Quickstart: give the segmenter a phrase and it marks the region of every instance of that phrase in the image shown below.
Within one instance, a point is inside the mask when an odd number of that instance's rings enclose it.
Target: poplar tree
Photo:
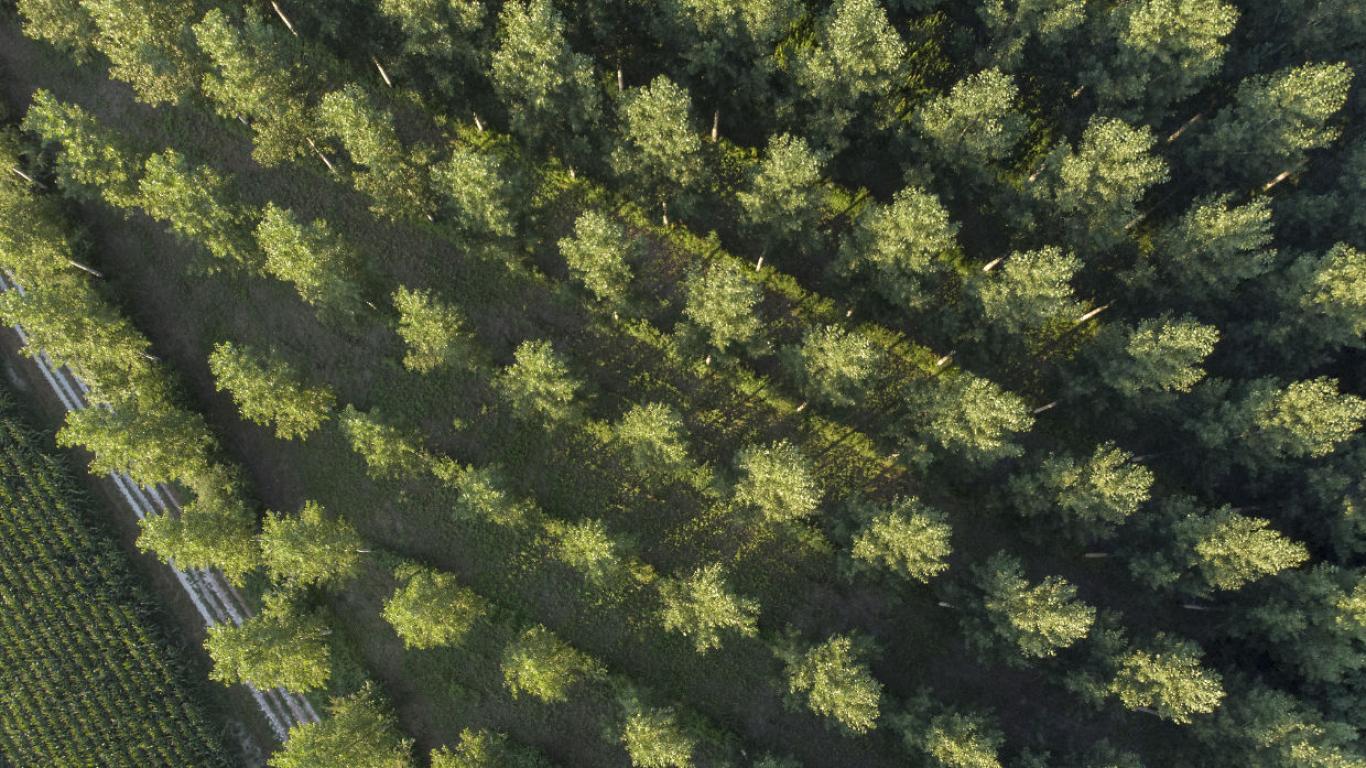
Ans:
[[[261,268],[262,257],[252,236],[250,224],[252,212],[235,199],[224,176],[208,166],[192,166],[176,151],[169,149],[147,158],[143,175],[139,183],[139,204],[151,218],[164,222],[180,237],[201,244],[214,258],[254,273]],[[210,267],[211,272],[219,271],[220,267]]]
[[[703,183],[706,170],[702,155],[701,138],[692,126],[692,107],[689,93],[661,74],[648,85],[630,92],[621,106],[622,129],[618,145],[611,155],[611,163],[617,175],[659,205],[667,222],[668,204],[695,190]]]
[[[1069,35],[1086,21],[1086,0],[981,0],[976,10],[992,41],[986,57],[1007,71],[1017,71],[1031,41],[1041,48],[1065,51]]]
[[[322,96],[316,111],[316,119],[326,135],[337,138],[360,170],[353,178],[356,189],[371,198],[371,209],[381,216],[393,219],[421,219],[433,214],[434,208],[425,175],[410,158],[410,154],[400,140],[391,114],[376,107],[361,86],[352,83]]]
[[[1127,709],[1150,711],[1157,716],[1177,724],[1189,724],[1196,716],[1216,711],[1225,696],[1221,676],[1201,665],[1202,650],[1195,643],[1159,633],[1147,647],[1133,650],[1117,660],[1117,670],[1109,689]]]
[[[696,651],[702,655],[721,646],[722,632],[732,632],[743,637],[754,637],[757,633],[757,617],[760,609],[757,601],[739,596],[732,592],[726,582],[726,575],[720,564],[710,564],[696,570],[687,578],[665,579],[659,586],[660,598],[663,605],[660,616],[664,629],[690,638]]]
[[[1295,669],[1306,682],[1350,688],[1353,680],[1366,668],[1366,572],[1320,562],[1312,568],[1285,571],[1268,580],[1265,596],[1247,609],[1236,611],[1231,618],[1231,633],[1265,650],[1282,665]]]
[[[218,391],[230,392],[240,412],[248,421],[265,426],[273,424],[278,437],[287,440],[306,437],[321,426],[330,416],[335,403],[335,397],[326,387],[308,387],[303,384],[297,371],[285,360],[272,352],[265,353],[225,341],[216,345],[208,361]]]
[[[618,543],[607,530],[606,526],[601,520],[590,519],[569,524],[554,520],[547,524],[547,531],[553,539],[551,553],[553,557],[581,574],[585,581],[593,586],[609,588],[620,585],[627,575],[627,569]]]
[[[746,447],[736,454],[735,463],[739,476],[734,489],[736,503],[756,508],[766,522],[789,522],[807,517],[816,511],[822,495],[822,490],[808,459],[790,442],[780,441],[767,445]]]
[[[234,23],[221,9],[213,8],[192,28],[197,46],[208,57],[210,66],[203,78],[202,90],[220,116],[231,119],[241,118],[249,121],[253,132],[253,157],[261,164],[270,167],[302,157],[309,151],[311,135],[314,131],[305,100],[309,85],[296,63],[299,50],[285,29],[264,19],[256,9],[248,7],[240,22]]]
[[[70,412],[56,438],[58,446],[81,447],[94,454],[89,466],[93,474],[125,473],[142,486],[151,487],[161,483],[176,481],[189,482],[207,472],[210,465],[209,453],[215,446],[202,417],[175,407],[161,397],[143,397],[135,399],[120,401],[116,409],[93,407]]]
[[[627,718],[622,731],[621,740],[634,768],[691,768],[693,761],[694,739],[685,733],[678,723],[676,715],[672,709],[660,708],[632,712]]]
[[[495,90],[509,114],[512,132],[538,154],[563,153],[571,162],[587,162],[597,142],[594,135],[602,118],[601,96],[594,80],[592,59],[571,49],[565,37],[565,21],[549,0],[514,0],[503,5],[498,22],[498,46],[492,53],[490,74]]]
[[[205,647],[213,663],[209,678],[226,684],[245,683],[262,690],[280,687],[298,694],[325,688],[331,675],[331,655],[327,637],[330,632],[319,615],[305,611],[295,596],[282,592],[266,593],[263,610],[239,625],[226,622],[209,627]]]
[[[98,31],[94,20],[79,0],[18,0],[16,6],[23,24],[23,33],[30,38],[47,41],[78,64],[83,64],[90,59],[94,51],[93,44]]]
[[[438,299],[430,291],[409,289],[400,285],[392,296],[392,302],[399,315],[397,331],[405,346],[403,364],[408,370],[419,373],[427,373],[469,356],[465,348],[469,335],[465,330],[465,317],[459,309]]]
[[[786,247],[793,247],[800,251],[811,249],[823,211],[824,189],[822,182],[824,158],[810,148],[806,141],[799,136],[784,133],[770,137],[761,161],[750,174],[746,188],[735,195],[742,212],[742,223],[764,244],[765,252],[776,252]]]
[[[708,268],[691,273],[687,278],[684,287],[686,293],[684,315],[704,333],[712,348],[724,353],[733,346],[750,344],[760,334],[761,324],[755,311],[762,297],[761,290],[738,265],[730,261],[717,260]]]
[[[231,581],[240,586],[246,575],[261,564],[261,553],[255,538],[257,532],[255,516],[236,495],[200,493],[177,514],[167,512],[147,516],[139,521],[140,534],[136,544],[141,551],[154,553],[164,562],[174,561],[176,567],[183,569],[217,568]]]
[[[402,479],[414,476],[422,469],[426,456],[412,437],[396,427],[385,423],[376,411],[366,412],[360,411],[348,404],[338,416],[339,427],[354,451],[361,455],[365,461],[369,476],[378,479]]]
[[[459,645],[479,620],[488,614],[489,609],[485,601],[469,589],[461,586],[452,574],[408,564],[399,567],[394,573],[399,585],[383,605],[382,614],[408,648],[421,649]]]
[[[625,306],[633,274],[628,259],[635,247],[634,239],[629,239],[622,226],[603,213],[591,209],[583,212],[575,222],[573,235],[559,239],[558,247],[568,266],[570,274],[588,290],[599,302],[615,310]]]
[[[341,766],[352,768],[413,768],[411,739],[403,738],[393,717],[379,701],[372,684],[367,683],[357,692],[345,697],[333,698],[328,708],[328,716],[317,722],[293,726],[282,747],[270,756],[269,768],[323,768]]]
[[[486,8],[477,0],[380,0],[376,8],[382,16],[393,21],[401,32],[400,50],[403,56],[419,62],[424,73],[429,76],[444,95],[452,98],[471,85],[474,73],[481,71],[486,61],[487,36],[483,30],[486,23]]]
[[[957,249],[958,225],[950,220],[948,213],[935,195],[913,185],[897,192],[889,205],[869,204],[859,216],[854,230],[842,243],[838,268],[847,272],[868,272],[874,279],[874,285],[888,300],[910,311],[923,310],[932,304],[936,292],[952,274],[951,254]]]
[[[566,702],[571,687],[583,681],[601,676],[605,672],[596,661],[565,643],[543,626],[538,625],[525,631],[503,651],[501,665],[505,684],[514,699],[526,694],[544,703]]]
[[[495,155],[469,147],[457,144],[450,146],[448,158],[431,169],[432,186],[450,209],[453,223],[464,231],[475,235],[491,237],[507,237],[513,234],[512,194],[502,164]]]
[[[1284,303],[1289,305],[1292,321],[1289,328],[1271,329],[1270,338],[1284,346],[1300,345],[1300,354],[1309,352],[1302,346],[1309,341],[1316,347],[1334,350],[1344,347],[1359,348],[1366,345],[1366,252],[1341,241],[1321,255],[1311,254],[1300,257],[1291,266],[1284,290]]]
[[[1308,151],[1324,147],[1337,138],[1341,131],[1329,122],[1345,105],[1353,71],[1346,63],[1308,63],[1268,75],[1253,75],[1245,78],[1236,91],[1233,102],[1215,115],[1193,150],[1200,165],[1208,167],[1213,178],[1244,184],[1265,183],[1282,171],[1292,170],[1306,159]]]
[[[29,109],[22,123],[23,130],[37,134],[45,147],[57,146],[55,169],[58,183],[66,194],[86,199],[102,198],[113,207],[128,208],[137,205],[139,197],[137,180],[141,173],[142,160],[126,146],[123,137],[101,125],[97,119],[81,107],[59,101],[48,91],[40,89],[33,94]]]
[[[1242,289],[1245,283],[1266,273],[1272,268],[1276,255],[1272,242],[1271,210],[1269,198],[1257,197],[1242,205],[1232,206],[1230,194],[1198,199],[1181,218],[1160,230],[1149,253],[1128,279],[1169,301],[1175,300],[1202,316],[1208,316]]]
[[[264,267],[267,274],[293,285],[302,300],[330,317],[349,318],[360,313],[364,299],[359,284],[359,258],[326,221],[319,219],[304,223],[291,211],[268,203],[255,230],[256,244],[265,257]]]
[[[431,752],[431,768],[550,768],[549,764],[534,750],[515,744],[504,734],[486,730],[463,729],[460,734],[460,739],[454,749],[443,747]]]
[[[885,571],[898,578],[924,583],[948,569],[947,559],[951,553],[951,529],[944,514],[913,497],[898,497],[887,504],[855,503],[852,510],[855,517],[865,521],[853,539],[850,553],[857,569],[869,571]]]
[[[844,728],[856,734],[868,733],[875,728],[880,709],[882,686],[868,671],[850,637],[836,635],[786,659],[786,671],[789,693],[800,698],[811,711],[820,716],[830,718]]]
[[[196,4],[191,0],[81,0],[81,6],[93,22],[97,31],[93,45],[110,60],[110,76],[130,84],[138,99],[152,105],[177,104],[197,88],[202,63],[196,57],[189,26],[196,16]]]
[[[351,524],[343,519],[326,518],[323,507],[314,501],[306,501],[297,515],[267,512],[263,525],[260,542],[266,568],[277,581],[303,586],[336,584],[347,580],[357,571],[365,544]]]

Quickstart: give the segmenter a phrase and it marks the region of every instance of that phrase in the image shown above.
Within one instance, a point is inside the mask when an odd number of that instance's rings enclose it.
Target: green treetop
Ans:
[[[1195,715],[1211,713],[1217,709],[1225,696],[1220,675],[1201,666],[1202,649],[1194,643],[1159,634],[1147,648],[1135,649],[1117,660],[1117,671],[1108,688],[1127,709],[1148,711],[1163,719],[1179,724],[1189,724]]]
[[[705,171],[700,137],[692,126],[691,101],[688,92],[661,74],[647,86],[635,90],[628,94],[621,109],[622,133],[620,144],[611,155],[612,164],[617,173],[667,209],[667,203],[681,192],[692,190],[702,182]]]
[[[644,710],[631,713],[627,718],[622,731],[621,739],[634,768],[691,768],[693,764],[694,739],[682,729],[673,710],[666,708]]]
[[[433,751],[431,755],[431,768],[550,768],[548,763],[534,750],[514,744],[506,735],[487,730],[474,731],[465,728],[460,734],[459,742],[454,749],[443,747]]]
[[[1271,207],[1269,198],[1258,197],[1243,205],[1230,206],[1231,195],[1198,199],[1180,219],[1160,230],[1144,263],[1128,278],[1159,296],[1181,300],[1185,306],[1207,315],[1212,306],[1231,300],[1244,282],[1263,275],[1271,269],[1276,253],[1270,246],[1272,239]]]
[[[1082,263],[1071,253],[1052,246],[1036,250],[1012,253],[998,274],[989,274],[977,283],[976,291],[985,318],[999,332],[1008,336],[1030,338],[1051,331],[1083,315],[1082,306],[1075,296],[1071,283]]]
[[[1338,243],[1322,255],[1306,255],[1292,265],[1287,287],[1287,303],[1296,310],[1294,340],[1283,336],[1277,340],[1287,345],[1301,345],[1310,340],[1329,348],[1366,346],[1366,252],[1345,243]]]
[[[206,166],[193,167],[178,153],[169,149],[147,158],[144,174],[139,183],[139,204],[150,217],[168,224],[177,235],[200,244],[216,258],[253,271],[259,269],[261,257],[252,236],[248,209],[236,201],[229,189],[227,180],[215,170]]]
[[[850,554],[858,567],[870,570],[882,570],[904,579],[925,583],[948,568],[947,559],[951,552],[951,529],[944,515],[913,497],[899,497],[886,504],[857,504],[854,513],[867,521],[854,537]]]
[[[888,20],[885,8],[876,0],[837,0],[819,20],[814,45],[801,48],[793,65],[796,82],[806,100],[813,103],[812,119],[806,121],[807,134],[819,137],[818,145],[827,150],[837,150],[843,147],[842,132],[862,105],[890,96],[903,65],[907,47]]]
[[[306,501],[297,515],[292,516],[268,511],[262,528],[261,547],[267,569],[276,580],[301,585],[329,584],[347,580],[357,569],[365,543],[350,523],[343,519],[327,519],[322,506],[312,501]]]
[[[1094,71],[1087,73],[1086,79],[1095,87],[1102,107],[1111,113],[1129,106],[1128,115],[1160,123],[1167,107],[1193,94],[1219,70],[1226,47],[1224,40],[1232,31],[1239,15],[1235,7],[1219,0],[1142,0],[1120,6],[1110,15],[1109,23],[1116,45],[1114,52]]]
[[[535,507],[534,503],[528,500],[517,500],[506,490],[507,484],[499,469],[487,466],[476,469],[472,467],[454,468],[448,474],[438,469],[437,475],[456,490],[458,495],[453,511],[458,517],[485,521],[504,526],[517,526],[526,520]]]
[[[23,26],[24,35],[34,39],[47,41],[78,64],[83,64],[92,57],[93,44],[98,31],[93,18],[82,6],[80,0],[19,0],[16,4]]]
[[[22,123],[23,130],[38,134],[44,146],[57,146],[55,169],[58,183],[67,194],[88,199],[100,197],[114,207],[127,208],[139,204],[137,180],[141,172],[141,160],[126,146],[122,136],[106,128],[81,107],[59,101],[48,91],[40,89],[34,92],[29,110]]]
[[[300,221],[292,211],[267,203],[255,232],[256,244],[265,255],[265,271],[273,277],[291,284],[305,302],[330,316],[349,317],[356,315],[361,309],[363,301],[358,278],[358,256],[324,220]]]
[[[1005,740],[998,728],[985,716],[954,711],[945,711],[932,715],[927,721],[911,716],[900,718],[900,726],[906,746],[928,756],[933,768],[1001,768],[999,752]]]
[[[999,163],[1007,158],[1024,133],[1025,127],[1024,117],[1017,108],[1018,90],[1013,77],[996,69],[987,69],[959,80],[947,94],[936,96],[919,109],[915,116],[916,127],[937,149],[955,162],[971,167],[985,167]]]
[[[1202,324],[1189,315],[1176,319],[1166,316],[1141,320],[1136,326],[1121,324],[1108,324],[1098,336],[1094,352],[1101,381],[1127,400],[1148,392],[1187,392],[1206,376],[1202,364],[1211,353],[1219,338],[1219,331],[1215,326]]]
[[[734,491],[736,502],[757,508],[767,521],[784,522],[804,518],[815,512],[822,496],[822,490],[808,459],[793,445],[785,440],[763,446],[751,446],[738,451],[735,462],[739,475]]]
[[[608,216],[596,210],[587,210],[576,219],[573,236],[560,239],[558,243],[559,250],[565,259],[571,275],[579,282],[599,301],[612,308],[622,307],[626,301],[633,273],[626,260],[634,245],[622,227]]]
[[[1042,47],[1064,50],[1067,34],[1081,26],[1086,19],[1086,0],[980,0],[977,11],[991,38],[990,59],[1009,71],[1017,71],[1029,42],[1036,41]]]
[[[1286,69],[1270,75],[1251,75],[1238,86],[1233,103],[1217,113],[1195,147],[1195,156],[1215,174],[1232,181],[1244,183],[1265,183],[1282,171],[1290,170],[1305,160],[1307,151],[1327,146],[1341,132],[1328,121],[1345,105],[1352,76],[1352,69],[1346,63],[1307,63],[1293,69]]]
[[[633,406],[614,427],[614,437],[628,452],[632,463],[636,469],[651,477],[661,477],[687,466],[689,461],[686,430],[680,414],[670,406],[660,403]]]
[[[245,576],[261,563],[261,553],[256,540],[256,518],[239,497],[232,494],[201,494],[176,514],[166,513],[148,516],[139,521],[141,532],[136,543],[140,550],[154,553],[165,562],[173,561],[181,569],[217,568],[234,583],[241,584]]]
[[[666,631],[679,633],[691,639],[697,652],[704,653],[721,646],[721,632],[733,632],[746,638],[757,635],[757,618],[759,607],[757,601],[734,594],[727,585],[724,571],[719,564],[711,564],[698,569],[686,578],[664,580],[659,586],[662,609],[659,616]]]
[[[226,118],[243,118],[249,120],[253,131],[253,157],[264,166],[272,166],[301,157],[309,151],[310,116],[305,100],[306,88],[291,57],[298,52],[286,29],[265,19],[255,8],[248,7],[240,24],[234,24],[220,8],[211,9],[193,28],[196,45],[209,58],[210,66],[203,79],[203,91],[219,115]]]
[[[565,37],[564,20],[549,0],[519,0],[504,4],[499,16],[498,46],[492,54],[491,77],[496,92],[509,114],[512,132],[540,153],[563,152],[572,160],[586,157],[595,143],[592,136],[601,120],[601,97],[594,80],[592,58],[571,50]]]
[[[956,237],[959,229],[935,195],[917,187],[908,187],[896,193],[889,205],[871,204],[860,214],[853,232],[842,243],[838,265],[843,271],[871,271],[878,290],[891,301],[909,310],[919,310],[931,305],[936,287],[952,270],[947,258],[957,248]]]
[[[830,718],[850,731],[861,735],[875,729],[879,713],[882,686],[871,674],[855,649],[852,639],[846,636],[834,636],[787,660],[786,670],[789,693],[802,698],[809,709],[818,715]]]
[[[336,397],[326,388],[305,387],[294,368],[281,357],[225,341],[218,344],[209,358],[209,366],[215,380],[217,390],[230,392],[243,417],[256,424],[267,425],[274,424],[277,436],[286,440],[305,437],[323,424],[330,416]]]
[[[572,377],[567,366],[548,341],[525,341],[515,350],[513,363],[505,368],[498,376],[496,384],[505,401],[516,414],[523,417],[538,417],[558,421],[571,416],[574,411],[574,398],[582,384]]]
[[[1027,659],[1048,658],[1087,636],[1095,620],[1096,610],[1077,599],[1076,588],[1061,577],[1049,576],[1033,586],[1024,577],[1023,567],[1018,559],[1001,552],[991,557],[982,567],[974,568],[974,581],[982,593],[986,622],[994,637],[976,636],[973,641],[988,647],[999,641],[1005,641]]]
[[[430,169],[433,187],[450,209],[453,222],[464,231],[477,235],[501,237],[510,236],[513,232],[512,193],[502,164],[495,155],[459,144],[452,144],[447,159]]]
[[[1351,724],[1325,720],[1314,708],[1286,693],[1259,684],[1246,690],[1236,691],[1211,719],[1195,725],[1197,736],[1206,744],[1212,768],[1366,768],[1366,754],[1361,753],[1357,737],[1358,729]]]
[[[553,557],[579,572],[587,582],[595,586],[603,587],[615,585],[625,576],[625,567],[618,543],[611,535],[601,520],[589,519],[573,523],[553,521],[548,525],[548,531],[554,538],[552,553]]]
[[[578,682],[601,675],[604,671],[594,660],[565,643],[542,625],[527,630],[504,650],[501,663],[505,683],[514,699],[525,693],[545,703],[567,701],[569,689]]]
[[[1047,457],[1036,472],[1011,478],[1010,486],[1015,506],[1022,514],[1040,517],[1057,515],[1067,532],[1084,541],[1104,540],[1114,536],[1116,527],[1120,526],[1148,500],[1155,476],[1151,470],[1134,462],[1132,454],[1111,443],[1099,445],[1088,459],[1081,461],[1066,455],[1055,455]]]
[[[705,332],[712,347],[723,353],[734,344],[744,345],[758,336],[761,330],[761,323],[755,312],[761,298],[761,291],[740,266],[728,261],[716,261],[708,269],[696,271],[688,277],[685,284],[686,296],[684,315]]]
[[[1019,397],[1002,389],[992,381],[963,372],[950,376],[938,376],[925,385],[913,389],[910,394],[910,411],[918,415],[911,427],[933,440],[947,451],[977,464],[987,464],[1000,459],[1020,456],[1024,451],[1012,438],[1014,434],[1028,431],[1035,422],[1027,406]]]
[[[1254,466],[1274,466],[1289,460],[1320,458],[1328,455],[1358,432],[1366,418],[1366,401],[1354,395],[1340,392],[1336,379],[1321,377],[1280,386],[1274,379],[1259,379],[1248,383],[1240,397],[1223,401],[1216,411],[1195,424],[1198,438],[1206,444],[1236,453],[1239,459]]]
[[[175,104],[196,90],[200,76],[200,63],[196,58],[189,28],[196,15],[196,4],[191,0],[81,0],[81,7],[93,21],[97,31],[93,45],[110,60],[110,76],[131,85],[138,99],[154,106],[166,103]]]
[[[742,212],[742,220],[748,229],[759,237],[769,253],[785,247],[795,247],[802,250],[810,247],[822,215],[824,194],[822,179],[824,158],[812,150],[804,139],[784,133],[770,138],[761,161],[751,173],[747,187],[736,196]]]
[[[458,645],[469,632],[477,621],[488,613],[488,607],[484,600],[470,590],[461,586],[452,574],[412,565],[404,565],[394,573],[401,583],[383,605],[382,615],[404,642],[405,647],[419,649]]]
[[[317,120],[326,135],[337,138],[350,156],[351,161],[363,169],[353,178],[356,188],[371,198],[371,209],[382,216],[394,219],[420,219],[431,215],[434,208],[423,169],[409,159],[409,153],[400,140],[391,114],[376,107],[362,87],[353,83],[324,95],[316,109]]]
[[[345,697],[332,699],[327,716],[318,722],[293,726],[283,746],[270,756],[269,768],[391,768],[412,768],[412,740],[403,737],[392,715],[383,708],[371,685],[367,683],[358,692]]]
[[[1064,224],[1072,243],[1079,248],[1107,249],[1123,241],[1127,229],[1138,216],[1137,206],[1149,188],[1167,180],[1169,176],[1166,161],[1152,154],[1156,140],[1148,126],[1134,127],[1117,118],[1093,117],[1084,132],[1080,143],[1074,150],[1062,145],[1050,156],[1048,189],[1055,207],[1066,219]]]
[[[856,331],[851,333],[836,325],[825,325],[809,329],[804,335],[801,345],[792,354],[792,363],[802,384],[803,393],[808,397],[837,406],[850,406],[860,402],[870,379],[881,359],[879,351],[867,337]]]
[[[1297,670],[1303,679],[1310,682],[1350,686],[1353,678],[1366,668],[1366,572],[1320,563],[1312,568],[1286,571],[1269,580],[1269,596],[1249,610],[1237,612],[1232,619],[1233,633],[1268,650],[1279,662]]]
[[[201,416],[178,408],[162,397],[141,398],[121,401],[114,409],[95,407],[70,412],[57,435],[57,444],[62,447],[82,447],[94,455],[90,464],[91,474],[125,473],[140,484],[148,487],[171,481],[191,482],[208,471],[214,443]]]
[[[370,476],[379,479],[395,479],[409,477],[421,470],[426,457],[413,438],[398,428],[383,422],[376,411],[362,412],[348,404],[339,415],[338,420],[342,431],[354,451],[361,455],[365,461]]]
[[[326,688],[331,673],[330,651],[326,637],[330,631],[320,616],[307,612],[287,593],[273,592],[266,594],[262,611],[238,625],[225,621],[209,628],[205,646],[213,663],[210,678],[226,684],[247,683],[261,690],[280,687],[298,694]]]
[[[461,346],[467,335],[464,331],[465,319],[459,309],[436,298],[428,291],[414,290],[399,285],[392,296],[392,302],[399,315],[397,331],[406,348],[403,364],[410,371],[426,373],[451,363],[460,356]]]

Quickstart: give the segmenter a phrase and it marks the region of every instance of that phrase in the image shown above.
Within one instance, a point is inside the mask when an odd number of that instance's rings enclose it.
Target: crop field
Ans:
[[[168,765],[225,768],[239,764],[222,742],[222,731],[203,702],[205,682],[195,680],[181,653],[162,635],[148,594],[134,581],[124,557],[105,532],[91,522],[90,502],[75,484],[69,469],[40,447],[39,437],[17,419],[8,395],[3,395],[0,412],[0,662],[4,683],[0,707],[0,752],[13,766],[127,766]]]
[[[294,729],[269,759],[273,768],[514,766],[1067,768],[1364,766],[1356,725],[1366,721],[1366,357],[1366,109],[1355,76],[1366,59],[1366,10],[1352,0],[1057,2],[586,0],[249,2],[20,0],[0,25],[0,92],[9,117],[1,135],[0,267],[27,291],[0,294],[0,314],[88,383],[92,408],[69,417],[57,440],[89,451],[92,469],[175,486],[185,508],[145,520],[138,546],[178,565],[218,569],[251,599],[254,618],[208,632],[213,681],[305,693],[326,718]]]

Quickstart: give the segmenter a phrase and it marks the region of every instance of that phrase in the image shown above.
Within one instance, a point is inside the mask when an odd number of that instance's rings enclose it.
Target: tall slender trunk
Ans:
[[[272,0],[271,4],[276,14],[280,18],[287,28],[295,37],[299,36],[296,30],[287,16],[286,16],[276,0]]]
[[[711,140],[714,144],[718,139],[719,133],[719,109],[715,109],[713,116],[713,120],[711,132]]]

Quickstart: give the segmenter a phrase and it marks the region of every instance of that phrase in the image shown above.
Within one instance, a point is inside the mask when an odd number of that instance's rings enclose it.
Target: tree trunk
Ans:
[[[719,109],[714,111],[711,133],[711,140],[714,144],[718,139],[719,133]]]
[[[327,157],[317,148],[315,143],[312,138],[307,138],[306,140],[310,147],[332,173],[336,174],[336,169]]]
[[[93,276],[101,279],[105,276],[96,269],[80,263],[72,259],[67,259],[68,264]]]
[[[619,61],[616,71],[617,83],[619,92],[624,92],[624,76],[622,66]]]
[[[377,58],[378,57],[372,56],[372,61],[381,75],[382,78],[387,86],[392,87],[393,85],[392,81],[385,70]]]
[[[472,112],[474,121],[476,128],[480,133],[484,133],[484,127],[481,120],[477,114]]]
[[[662,222],[665,227],[669,226],[669,222],[667,202],[661,202],[662,214]]]
[[[291,22],[282,10],[276,0],[272,0],[271,4],[276,14],[280,18],[287,28],[295,38],[299,36]]]
[[[755,272],[761,270],[764,260],[764,256],[760,256],[756,263],[755,268]]]

